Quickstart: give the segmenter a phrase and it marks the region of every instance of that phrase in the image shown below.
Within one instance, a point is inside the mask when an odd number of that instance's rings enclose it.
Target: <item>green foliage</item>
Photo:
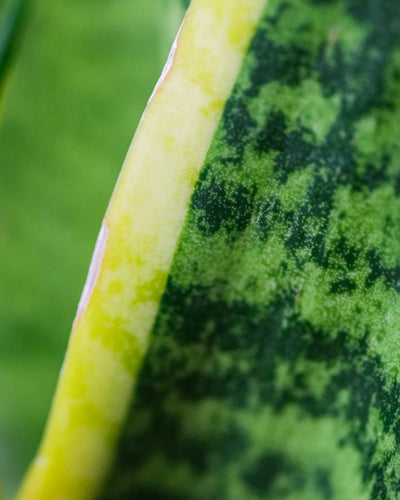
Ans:
[[[2,90],[11,58],[14,50],[20,29],[22,14],[23,14],[26,2],[25,0],[9,0],[8,2],[1,5],[0,18],[0,92]]]
[[[400,490],[400,383],[398,326],[400,321],[400,152],[397,133],[400,114],[400,4],[395,0],[360,2],[335,0],[328,2],[271,0],[256,34],[205,161],[192,201],[155,326],[113,472],[102,499],[270,500],[353,500],[397,498]]]
[[[168,52],[167,46],[160,55],[159,32],[162,18],[161,1],[149,2],[145,0],[103,2],[58,0],[46,0],[31,3],[8,92],[0,136],[0,441],[0,475],[6,500],[10,497],[35,451],[42,432],[67,343],[69,332],[83,285],[99,227],[130,140]]]
[[[128,498],[175,500],[229,499],[354,500],[394,498],[399,492],[400,435],[398,341],[400,273],[400,153],[396,132],[400,114],[400,8],[397,0],[291,2],[272,0],[253,41],[213,141],[197,185],[161,306],[114,468],[101,498],[113,500]],[[0,440],[7,445],[0,451],[12,461],[24,465],[38,439],[45,406],[49,401],[75,305],[102,213],[128,140],[123,131],[134,129],[133,118],[123,114],[132,95],[130,52],[132,29],[122,0],[102,10],[87,0],[77,5],[64,2],[37,7],[28,40],[37,42],[26,46],[0,142],[0,188],[2,236],[0,250],[11,257],[2,266],[0,313],[0,392],[8,403],[0,408]],[[135,35],[144,36],[140,51],[153,47],[142,22],[146,4],[135,1],[141,15]],[[1,454],[2,476],[9,478],[9,492],[21,466],[8,470]],[[27,450],[13,448],[22,435]],[[148,58],[142,59],[141,73],[146,72]]]

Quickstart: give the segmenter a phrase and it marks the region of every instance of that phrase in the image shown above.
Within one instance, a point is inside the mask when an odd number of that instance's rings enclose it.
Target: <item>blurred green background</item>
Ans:
[[[0,133],[0,475],[5,500],[11,497],[39,443],[78,302],[102,218],[132,136],[167,55],[177,20],[162,0],[35,0],[30,6],[17,56],[9,82]]]

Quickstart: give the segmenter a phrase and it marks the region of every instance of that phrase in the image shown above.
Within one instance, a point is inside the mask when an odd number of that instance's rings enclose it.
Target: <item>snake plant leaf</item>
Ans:
[[[162,27],[160,35],[161,49],[160,53],[162,57],[161,64],[164,64],[167,53],[168,55],[168,48],[170,48],[176,36],[176,34],[182,22],[185,13],[188,7],[189,3],[188,1],[178,0],[163,0],[163,9],[161,9],[160,23]],[[167,52],[164,52],[166,48]]]
[[[400,494],[400,139],[400,3],[396,0],[193,0],[166,68],[140,124],[107,213],[78,312],[46,435],[22,490],[20,500],[50,499],[233,500],[394,499]]]
[[[22,19],[26,4],[26,0],[10,0],[1,6],[0,15],[0,98],[1,98],[4,90],[4,86],[10,62],[13,54],[20,30],[21,21]]]

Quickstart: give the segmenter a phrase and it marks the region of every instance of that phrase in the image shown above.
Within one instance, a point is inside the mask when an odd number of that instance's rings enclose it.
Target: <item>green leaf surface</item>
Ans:
[[[165,46],[161,55],[159,36],[162,17],[162,0],[144,0],[104,2],[57,0],[42,0],[31,2],[26,18],[4,109],[0,131],[0,460],[0,478],[4,500],[11,499],[38,445],[57,380],[70,329],[101,220],[131,137],[170,48]]]
[[[169,211],[145,210],[148,193],[167,199],[176,186],[168,182],[174,171],[174,151],[191,160],[192,149],[179,148],[188,129],[196,131],[199,119],[197,96],[215,89],[216,68],[208,64],[210,53],[220,55],[221,67],[227,58],[218,52],[215,32],[201,40],[194,36],[197,19],[192,16],[187,38],[176,49],[178,62],[171,61],[138,132],[139,152],[166,154],[149,166],[145,153],[135,165],[135,144],[105,222],[93,266],[99,270],[78,317],[49,435],[22,495],[29,500],[52,498],[66,477],[65,490],[90,498],[107,466],[132,376],[132,402],[109,478],[97,497],[102,500],[359,500],[394,499],[400,495],[399,327],[400,321],[400,149],[398,143],[400,108],[400,4],[395,0],[270,0],[253,36],[229,99],[222,101],[223,112],[200,169],[187,212],[167,279],[164,263],[145,275],[161,241],[170,244],[173,238],[158,239],[149,229]],[[210,10],[221,23],[226,19],[223,1],[198,0],[190,13]],[[183,75],[172,103],[165,98],[176,75]],[[230,9],[240,20],[249,4],[231,1]],[[150,124],[154,125],[156,141],[141,142]],[[157,307],[154,322],[137,304]],[[229,44],[235,45],[241,34],[227,29]],[[159,184],[158,161],[168,166]],[[208,136],[194,133],[193,148]],[[183,100],[188,119],[184,124],[179,113]],[[80,441],[65,443],[61,430]],[[131,190],[134,172],[143,183]],[[123,212],[134,197],[134,214]],[[144,358],[137,380],[135,369],[143,352]],[[212,114],[212,107],[200,107],[202,115]],[[150,339],[142,324],[152,324]],[[164,235],[166,224],[154,225]],[[140,164],[149,175],[140,178]],[[197,57],[179,59],[196,51]],[[61,472],[50,477],[45,470]]]
[[[392,499],[400,494],[400,364],[400,214],[400,159],[399,136],[400,110],[400,4],[395,0],[270,1],[252,42],[199,177],[152,334],[152,338],[135,391],[116,462],[101,499],[235,500]]]
[[[26,0],[8,0],[8,2],[0,4],[0,87],[0,98],[4,85],[4,81],[7,75],[7,71],[13,54],[20,30],[21,21],[22,19],[26,4]]]

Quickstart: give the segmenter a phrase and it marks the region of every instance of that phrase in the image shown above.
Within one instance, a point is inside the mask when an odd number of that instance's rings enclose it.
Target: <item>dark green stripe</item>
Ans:
[[[158,317],[114,469],[101,499],[243,500],[270,499],[394,499],[400,492],[400,414],[399,341],[400,308],[400,144],[398,134],[400,119],[400,3],[395,0],[271,1],[253,41],[200,175]]]
[[[0,11],[0,84],[2,79],[6,76],[6,72],[12,56],[18,36],[21,21],[26,4],[26,0],[10,0],[3,5]]]
[[[180,0],[180,1],[182,5],[185,10],[189,7],[190,1],[191,0]]]

